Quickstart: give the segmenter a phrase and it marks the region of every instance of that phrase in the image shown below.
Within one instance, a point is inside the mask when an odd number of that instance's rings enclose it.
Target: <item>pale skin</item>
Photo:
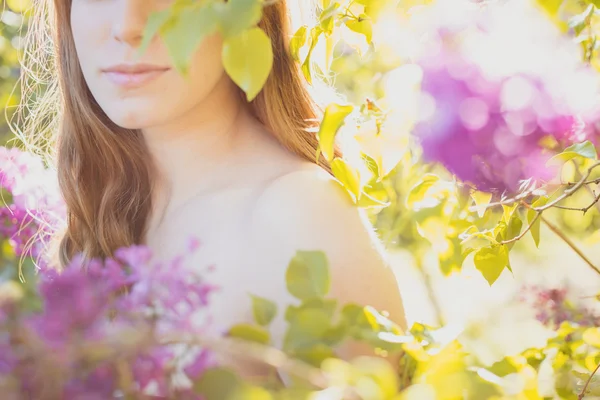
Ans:
[[[216,269],[209,279],[222,288],[213,298],[211,310],[216,331],[222,331],[233,324],[251,320],[249,292],[277,301],[282,315],[285,306],[294,301],[287,292],[284,284],[286,267],[297,250],[323,250],[329,259],[332,278],[331,296],[343,304],[350,302],[368,305],[389,312],[391,319],[404,326],[405,316],[395,277],[385,261],[384,252],[363,212],[353,205],[340,185],[319,167],[292,154],[282,147],[264,127],[250,115],[237,89],[225,73],[221,61],[221,39],[216,35],[206,39],[197,51],[191,63],[189,78],[184,78],[173,68],[140,88],[124,89],[109,82],[100,69],[116,64],[133,62],[149,12],[167,7],[172,1],[146,0],[113,0],[107,1],[73,0],[71,22],[78,57],[90,91],[105,113],[118,125],[141,130],[160,173],[154,192],[155,206],[151,217],[146,241],[160,258],[168,258],[185,250],[182,245],[191,234],[203,243],[190,261],[191,267],[213,265]],[[172,66],[166,47],[157,36],[139,61],[162,66]],[[280,341],[284,326],[280,317],[273,327],[276,343]],[[348,345],[344,351],[350,357],[365,352],[364,348]]]

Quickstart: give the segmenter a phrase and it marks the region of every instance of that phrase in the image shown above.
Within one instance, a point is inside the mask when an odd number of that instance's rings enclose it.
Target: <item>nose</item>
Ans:
[[[116,2],[119,4],[117,12],[113,21],[112,36],[118,41],[131,46],[135,47],[139,46],[142,40],[145,26],[150,12],[150,8],[148,4],[148,0],[120,0]]]

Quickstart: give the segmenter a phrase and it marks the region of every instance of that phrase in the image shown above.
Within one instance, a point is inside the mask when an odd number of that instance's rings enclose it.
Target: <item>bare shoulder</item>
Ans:
[[[256,201],[254,219],[254,224],[257,228],[267,230],[261,233],[274,233],[283,240],[293,239],[300,245],[322,245],[332,252],[337,245],[348,245],[350,241],[355,240],[368,247],[377,245],[378,241],[366,239],[375,239],[374,233],[362,211],[353,205],[342,186],[330,175],[316,164],[302,164],[271,181]]]
[[[339,183],[319,166],[304,164],[298,168],[286,173],[272,181],[265,189],[256,201],[253,216],[253,236],[265,240],[274,260],[280,263],[288,262],[297,250],[319,250],[324,252],[329,260],[332,277],[331,295],[343,302],[354,302],[389,311],[393,319],[404,326],[404,314],[395,277],[386,260],[386,253],[364,211],[355,206]]]

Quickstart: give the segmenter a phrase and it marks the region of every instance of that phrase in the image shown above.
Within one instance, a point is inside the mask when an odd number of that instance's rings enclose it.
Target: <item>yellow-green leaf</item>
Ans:
[[[321,14],[319,20],[320,18],[320,25],[323,31],[326,35],[330,35],[333,31],[334,26],[335,22],[335,18],[340,12],[340,3],[334,2],[327,7]]]
[[[261,297],[252,295],[251,298],[252,298],[253,312],[254,318],[257,323],[262,326],[266,326],[270,324],[277,312],[277,307],[275,303],[271,301]]]
[[[216,11],[215,20],[218,20],[220,28],[224,38],[234,37],[240,34],[244,31],[256,26],[260,20],[262,15],[262,0],[229,0],[225,3],[218,2],[211,5]]]
[[[439,177],[435,174],[427,173],[411,188],[409,192],[405,202],[407,208],[412,208],[413,205],[418,202],[423,201],[428,190],[435,184],[439,181]]]
[[[301,66],[302,71],[309,84],[313,84],[312,83],[311,56],[314,49],[318,42],[320,35],[324,32],[320,26],[316,26],[311,29],[310,36],[310,44],[307,56]]]
[[[588,140],[581,143],[577,143],[572,145],[567,148],[562,152],[554,156],[549,160],[548,159],[547,165],[554,165],[563,163],[568,161],[574,158],[597,159],[597,152],[592,142]]]
[[[18,13],[22,13],[26,11],[31,5],[31,0],[7,0],[6,2],[8,6],[13,12]]]
[[[320,251],[298,251],[291,261],[286,272],[286,282],[288,290],[293,296],[301,300],[305,300],[316,297],[323,297],[328,293],[330,286],[330,279],[329,274],[328,261],[324,253]]]
[[[382,358],[371,356],[361,356],[352,360],[352,365],[357,371],[374,380],[380,390],[381,398],[390,399],[395,393],[396,395],[399,382],[399,376],[389,362]],[[369,398],[367,396],[363,398]]]
[[[344,123],[347,116],[353,111],[354,107],[351,105],[341,105],[333,103],[328,105],[325,111],[324,116],[319,129],[318,135],[319,145],[322,153],[328,161],[332,161],[334,154],[335,136]]]
[[[479,270],[491,286],[494,283],[508,264],[509,260],[508,256],[508,252],[505,246],[500,245],[500,246],[487,247],[479,249],[475,254],[474,259],[475,266]]]
[[[152,40],[160,31],[170,18],[171,16],[171,12],[170,8],[165,10],[151,13],[147,20],[146,25],[143,32],[142,42],[138,50],[137,56],[139,57],[142,53],[144,53]]]
[[[247,384],[237,386],[235,390],[232,394],[227,400],[272,400],[273,398],[270,392],[265,389],[261,387]]]
[[[508,210],[508,215],[504,215],[504,220],[505,224],[503,228],[500,233],[500,238],[497,240],[502,240],[506,241],[511,240],[519,236],[521,232],[523,224],[518,211],[518,207],[514,207],[512,210]],[[511,249],[515,242],[511,242],[506,245],[508,250]]]
[[[529,209],[527,213],[527,217],[528,223],[531,225],[530,232],[533,239],[536,247],[539,247],[540,237],[540,223],[541,221],[539,217],[534,223],[533,221],[537,213],[536,211]],[[531,207],[539,207],[543,206],[548,202],[549,198],[547,197],[541,197],[533,203]]]
[[[586,343],[595,347],[600,348],[600,328],[596,327],[592,328],[590,328],[585,330],[583,334],[583,339]]]
[[[211,7],[202,6],[189,9],[179,13],[175,18],[162,29],[162,35],[171,58],[177,70],[186,75],[188,69],[189,63],[194,53],[206,36],[214,32],[217,27]]]
[[[243,384],[240,378],[231,371],[224,368],[216,368],[205,371],[198,381],[194,383],[194,392],[203,396],[204,399],[209,400],[218,400],[229,399],[239,386]]]
[[[298,29],[290,41],[290,52],[293,58],[298,62],[300,62],[300,55],[299,53],[301,48],[307,43],[308,37],[308,27],[305,25]]]
[[[357,170],[353,168],[344,160],[340,158],[335,158],[331,164],[332,170],[335,177],[348,192],[355,204],[357,203],[360,197],[361,190],[360,183],[360,176]]]
[[[362,208],[367,208],[386,207],[390,205],[392,203],[388,202],[381,201],[371,196],[366,192],[362,191],[359,198],[357,205]]]
[[[253,28],[236,36],[225,40],[223,48],[223,62],[225,70],[231,78],[246,94],[248,102],[253,100],[262,89],[271,71],[273,63],[273,54],[271,41],[264,31],[259,28]]]
[[[229,331],[229,336],[232,337],[241,339],[262,344],[268,344],[270,341],[270,334],[263,327],[250,324],[241,323],[233,326]]]
[[[487,209],[486,205],[487,206],[490,202],[492,197],[492,193],[488,193],[474,190],[471,194],[472,199],[474,200],[479,218],[483,218]]]
[[[346,26],[353,31],[364,35],[367,41],[367,43],[371,43],[372,39],[372,32],[373,28],[371,19],[365,14],[358,15],[358,19],[353,20],[349,20],[346,22]]]

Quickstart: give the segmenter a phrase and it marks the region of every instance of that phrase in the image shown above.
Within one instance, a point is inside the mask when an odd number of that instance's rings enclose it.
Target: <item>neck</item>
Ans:
[[[143,134],[154,161],[157,175],[153,194],[155,207],[153,219],[160,219],[174,209],[178,208],[199,193],[209,192],[219,183],[217,171],[231,160],[237,143],[244,130],[240,126],[245,117],[246,110],[234,84],[224,76],[205,100],[176,119],[166,124],[143,129]]]

